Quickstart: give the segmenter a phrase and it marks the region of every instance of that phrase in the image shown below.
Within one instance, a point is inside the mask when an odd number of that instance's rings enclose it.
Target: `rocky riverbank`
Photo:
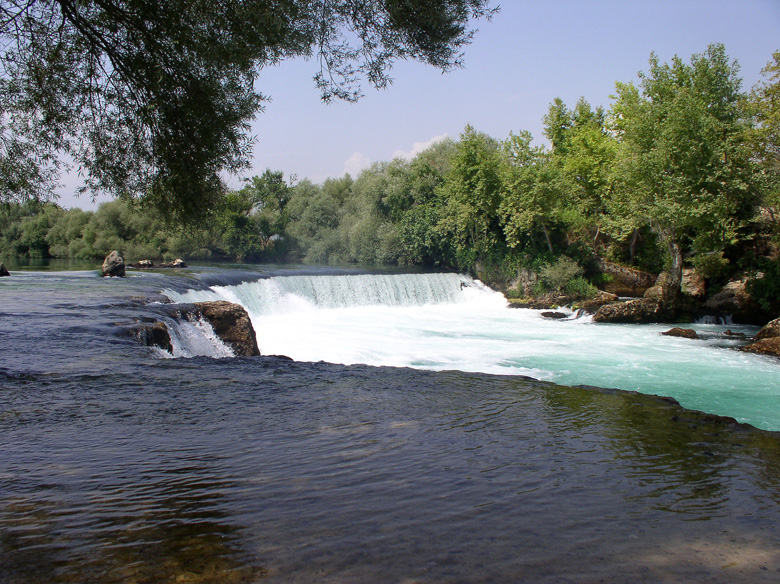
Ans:
[[[689,323],[701,319],[723,320],[744,324],[762,325],[777,316],[780,306],[774,311],[753,301],[748,291],[747,277],[736,278],[717,286],[691,269],[684,270],[682,285],[678,291],[669,288],[670,277],[665,273],[655,275],[604,261],[599,261],[604,288],[589,296],[548,293],[537,295],[531,293],[535,280],[528,270],[521,271],[516,281],[499,287],[510,297],[510,306],[551,311],[563,306],[591,314],[594,322],[605,323]],[[776,318],[770,322],[744,350],[763,354],[780,356],[780,327]],[[511,298],[519,294],[520,298]]]

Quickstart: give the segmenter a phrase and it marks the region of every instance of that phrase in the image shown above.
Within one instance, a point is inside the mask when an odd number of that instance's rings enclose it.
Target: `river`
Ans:
[[[585,318],[549,321],[537,311],[509,309],[503,297],[469,278],[455,274],[370,274],[326,268],[257,266],[203,267],[175,272],[130,272],[126,279],[100,279],[95,271],[18,270],[0,282],[0,582],[12,584],[54,582],[618,582],[776,582],[780,571],[780,452],[777,361],[738,352],[718,325],[696,325],[703,341],[662,337],[663,327],[594,324]],[[171,322],[165,304],[218,298],[241,302],[250,313],[264,357],[230,357],[199,322]],[[174,356],[143,346],[125,331],[141,320],[164,320],[174,332]],[[700,413],[680,408],[670,400],[643,394],[670,396]],[[572,385],[638,390],[644,394]],[[741,424],[707,414],[731,416]]]

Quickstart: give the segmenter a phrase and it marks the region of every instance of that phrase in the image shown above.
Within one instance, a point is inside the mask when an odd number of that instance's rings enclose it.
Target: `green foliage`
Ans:
[[[500,203],[502,161],[498,142],[467,125],[456,146],[451,167],[437,193],[444,203],[439,229],[444,238],[451,238],[457,255],[471,265],[480,257],[489,253],[502,240],[498,211]]]
[[[711,45],[704,54],[694,55],[688,65],[677,56],[668,64],[661,64],[655,55],[651,56],[649,73],[640,75],[641,91],[632,84],[617,84],[618,95],[611,114],[620,149],[615,170],[615,193],[610,202],[613,215],[624,213],[634,227],[649,225],[658,236],[669,255],[673,277],[678,284],[681,280],[682,256],[687,249],[702,254],[722,249],[736,240],[738,229],[750,215],[755,193],[749,149],[745,147],[744,138],[747,125],[742,106],[743,99],[736,64],[729,62],[722,45]]]
[[[563,292],[570,283],[583,275],[584,271],[575,261],[566,256],[560,256],[554,263],[543,265],[539,271],[539,276],[546,289],[558,292]]]
[[[378,88],[387,87],[394,59],[414,59],[446,71],[461,65],[463,47],[472,39],[471,19],[489,17],[494,13],[487,0],[451,0],[433,3],[420,0],[308,1],[224,0],[220,2],[182,2],[178,0],[33,0],[28,2],[0,1],[0,112],[0,201],[50,200],[65,154],[84,175],[86,189],[110,192],[119,197],[143,200],[168,217],[204,220],[226,191],[222,173],[235,173],[248,166],[252,141],[246,130],[266,98],[254,89],[260,70],[288,58],[317,56],[316,82],[324,100],[360,98],[361,79]]]
[[[754,87],[749,97],[748,111],[753,117],[755,122],[748,132],[748,142],[752,148],[760,170],[757,178],[761,185],[760,192],[761,196],[760,203],[774,225],[776,231],[780,232],[778,228],[780,224],[780,51],[775,51],[772,59],[762,72],[765,79]]]
[[[130,197],[102,205],[96,212],[66,211],[50,203],[0,204],[0,254],[102,259],[111,249],[122,249],[129,260],[145,258],[230,258],[248,261],[284,260],[313,262],[434,266],[468,271],[499,286],[510,286],[521,268],[539,273],[538,292],[552,291],[586,297],[595,293],[599,257],[658,273],[663,267],[681,275],[683,259],[706,277],[720,281],[736,267],[755,270],[749,285],[758,301],[769,307],[779,294],[777,261],[758,257],[774,249],[771,228],[777,229],[777,105],[780,53],[767,68],[768,81],[756,87],[748,100],[741,92],[737,71],[718,44],[703,54],[662,64],[653,55],[648,74],[641,74],[639,84],[621,83],[609,115],[581,98],[572,110],[556,98],[545,117],[545,133],[553,148],[534,146],[530,133],[519,131],[501,143],[467,125],[458,141],[444,139],[412,159],[373,164],[354,178],[348,175],[321,183],[287,181],[281,172],[268,169],[236,192],[222,192],[199,227],[175,227],[146,203]],[[750,223],[757,202],[763,209],[760,219]],[[385,3],[387,10],[401,10],[401,4]]]
[[[753,271],[752,275],[748,280],[746,284],[746,289],[752,300],[759,304],[765,310],[776,313],[780,308],[780,259],[759,259],[757,269]]]
[[[698,254],[691,259],[693,265],[699,274],[705,278],[720,278],[726,276],[732,269],[727,258],[724,255],[723,251],[719,251],[705,254]]]

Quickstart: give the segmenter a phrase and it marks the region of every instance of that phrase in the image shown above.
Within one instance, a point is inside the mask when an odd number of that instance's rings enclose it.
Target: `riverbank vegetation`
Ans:
[[[519,294],[518,274],[527,274],[536,290],[575,291],[586,296],[607,278],[599,267],[604,260],[654,273],[667,272],[664,291],[670,301],[679,293],[684,268],[693,268],[715,288],[737,274],[746,276],[756,301],[771,306],[780,296],[780,97],[780,51],[774,54],[761,83],[749,92],[742,91],[737,65],[729,59],[722,45],[711,45],[704,53],[662,64],[654,55],[637,82],[619,83],[610,108],[594,107],[583,98],[572,106],[556,98],[544,118],[545,145],[536,145],[532,136],[522,129],[500,140],[467,126],[457,140],[444,139],[410,160],[400,159],[374,164],[355,177],[347,175],[317,184],[305,179],[295,184],[271,169],[247,182],[243,189],[226,194],[198,226],[174,226],[134,203],[120,200],[102,205],[96,212],[62,209],[53,204],[9,204],[0,213],[0,254],[81,258],[105,256],[111,249],[120,249],[132,259],[184,257],[188,259],[225,258],[253,261],[411,265],[468,270]]]

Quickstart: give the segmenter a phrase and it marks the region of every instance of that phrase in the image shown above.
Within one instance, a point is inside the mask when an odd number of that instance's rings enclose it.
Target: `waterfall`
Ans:
[[[223,342],[215,333],[211,325],[200,316],[187,315],[179,319],[167,317],[163,319],[168,329],[173,351],[172,355],[161,349],[157,350],[159,356],[166,358],[205,356],[216,358],[222,358],[235,357],[232,349]]]
[[[213,286],[207,290],[192,290],[184,293],[168,290],[162,292],[175,302],[194,302],[214,300],[225,300],[240,304],[252,315],[263,315],[304,311],[316,309],[329,309],[368,306],[422,306],[432,304],[449,304],[469,301],[476,295],[492,296],[505,304],[503,297],[489,289],[480,282],[459,274],[436,273],[432,274],[354,275],[302,275],[273,277],[231,286]]]

